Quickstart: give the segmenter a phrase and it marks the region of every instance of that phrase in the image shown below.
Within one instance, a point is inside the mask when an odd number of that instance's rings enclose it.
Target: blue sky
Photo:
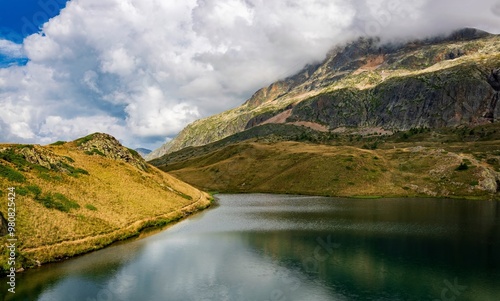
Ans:
[[[466,27],[474,27],[500,34],[500,0],[412,0],[272,0],[70,0],[0,0],[0,142],[47,144],[59,140],[73,140],[94,132],[108,132],[129,147],[155,148],[174,137],[188,124],[196,120],[240,105],[257,90],[277,80],[293,74],[309,63],[321,61],[330,49],[362,35],[378,36],[385,40],[401,40],[428,37]]]
[[[2,38],[10,40],[17,43],[22,43],[23,38],[38,31],[39,27],[49,20],[51,18],[59,14],[60,10],[66,6],[66,0],[18,0],[14,1],[8,0],[2,0],[0,3],[0,18],[1,30],[0,35]]]
[[[0,39],[8,40],[17,44],[21,44],[24,38],[39,31],[41,26],[51,18],[59,14],[60,10],[66,6],[66,0],[20,0],[14,1],[2,0],[0,3]],[[28,60],[25,56],[20,53],[17,55],[6,54],[0,49],[0,68],[15,65],[25,65]]]

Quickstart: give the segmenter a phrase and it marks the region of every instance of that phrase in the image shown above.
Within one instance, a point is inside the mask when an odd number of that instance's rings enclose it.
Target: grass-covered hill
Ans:
[[[146,163],[137,152],[124,147],[114,138],[106,134],[96,133],[72,142],[57,142],[49,146],[0,144],[0,203],[0,213],[7,218],[8,188],[14,187],[16,207],[17,268],[33,266],[87,252],[101,248],[113,242],[137,235],[143,229],[153,226],[161,226],[210,205],[210,196],[203,192],[169,175]],[[1,236],[0,241],[0,269],[5,271],[7,266],[8,251],[6,247],[7,236]],[[1,223],[0,235],[5,233],[5,225]]]
[[[418,128],[389,135],[358,133],[343,134],[325,133],[291,125],[266,125],[254,128],[208,145],[183,149],[149,162],[201,189],[223,192],[264,192],[357,197],[414,197],[462,197],[474,199],[500,199],[500,122],[474,127],[444,128],[437,130]],[[278,128],[267,129],[274,126]]]

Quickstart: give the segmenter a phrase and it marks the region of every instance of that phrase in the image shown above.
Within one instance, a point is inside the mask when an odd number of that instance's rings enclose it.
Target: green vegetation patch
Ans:
[[[59,182],[63,181],[63,178],[59,175],[53,175],[52,173],[48,172],[42,172],[37,176],[41,179],[49,182],[53,182],[54,181]]]
[[[35,185],[29,185],[25,188],[36,197],[38,197],[42,192],[41,188],[39,186]]]
[[[192,200],[192,197],[181,192],[177,191],[177,194],[185,199],[190,200]]]
[[[69,173],[70,176],[77,177],[81,174],[88,175],[89,175],[88,171],[85,170],[81,168],[76,168],[70,165],[63,162],[61,162],[62,165],[64,169],[66,169]]]
[[[63,194],[57,193],[50,193],[40,197],[36,198],[36,201],[40,203],[44,206],[49,209],[55,209],[64,212],[68,212],[72,209],[77,209],[81,207],[75,202],[69,199],[65,196]]]
[[[58,146],[63,145],[67,142],[65,141],[58,141],[56,142],[55,142],[49,145],[55,146]]]
[[[14,164],[17,167],[21,167],[28,166],[31,164],[21,155],[16,153],[13,148],[10,148],[2,152],[0,152],[0,159],[2,159],[9,162]],[[20,145],[15,147],[17,148],[23,148],[27,146]]]
[[[0,176],[1,176],[8,179],[10,181],[21,183],[25,182],[27,180],[26,179],[24,175],[8,166],[1,164],[0,165]]]
[[[98,150],[99,149],[94,148],[90,151],[85,151],[85,154],[90,155],[99,155],[105,157],[105,154]]]
[[[86,203],[85,208],[92,211],[97,211],[97,208],[91,204],[87,204]]]
[[[94,134],[89,134],[91,135],[88,135],[84,137],[80,138],[76,140],[75,141],[77,145],[77,146],[81,146],[81,145],[86,143],[87,142],[91,141],[94,137]]]
[[[16,188],[16,194],[23,196],[26,196],[27,195],[29,191],[28,192],[27,188],[23,187],[20,187]]]
[[[136,150],[129,148],[127,148],[132,155],[137,158],[142,158],[142,157]]]

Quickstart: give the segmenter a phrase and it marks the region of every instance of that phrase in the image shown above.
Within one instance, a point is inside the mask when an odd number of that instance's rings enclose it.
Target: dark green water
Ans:
[[[118,300],[145,301],[154,300],[207,301],[302,300],[306,301],[327,300],[439,300],[447,301],[500,300],[500,203],[457,200],[425,199],[391,199],[363,200],[284,196],[256,194],[252,195],[220,195],[219,206],[204,212],[155,235],[118,245],[61,263],[50,265],[18,275],[16,297],[7,296],[6,300],[114,301]],[[2,294],[7,290],[2,283]]]

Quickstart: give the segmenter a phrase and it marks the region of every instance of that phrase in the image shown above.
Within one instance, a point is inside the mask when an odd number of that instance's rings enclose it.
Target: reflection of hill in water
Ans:
[[[61,263],[47,264],[38,269],[29,270],[23,273],[17,275],[17,281],[16,294],[7,296],[6,300],[79,300],[76,292],[84,288],[87,292],[89,297],[96,298],[101,290],[103,294],[108,293],[104,290],[112,291],[120,288],[124,286],[134,287],[135,276],[132,270],[127,267],[127,263],[134,260],[143,249],[141,244],[133,243],[127,243],[127,245],[120,248],[111,247],[65,261]],[[61,299],[48,299],[42,297],[52,288],[61,286],[68,288],[66,291],[55,293]],[[7,291],[5,290],[3,281],[0,285],[0,291]]]

